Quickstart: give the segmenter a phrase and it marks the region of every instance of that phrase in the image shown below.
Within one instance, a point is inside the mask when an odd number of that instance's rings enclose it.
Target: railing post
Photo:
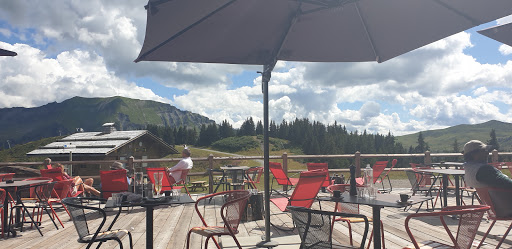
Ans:
[[[283,168],[283,170],[288,177],[288,168],[287,164],[288,160],[287,158],[287,154],[285,151],[282,156],[283,164],[282,162]],[[283,191],[287,191],[287,185],[283,185]]]
[[[493,149],[491,153],[491,159],[493,163],[499,162],[499,154],[497,150],[495,149]]]
[[[361,153],[358,151],[356,151],[355,156],[356,175],[356,177],[361,177]]]
[[[127,167],[128,169],[132,169],[133,178],[132,181],[134,180],[135,176],[135,171],[136,173],[135,169],[134,158],[135,157],[131,156],[128,158]],[[133,183],[133,193],[136,193],[135,186],[137,184]]]
[[[209,178],[209,192],[210,194],[213,193],[213,175],[212,171],[213,167],[213,154],[211,154],[208,156],[208,160],[209,166],[208,164]]]
[[[431,152],[429,151],[425,151],[424,162],[425,165],[430,165],[432,163],[431,158]]]

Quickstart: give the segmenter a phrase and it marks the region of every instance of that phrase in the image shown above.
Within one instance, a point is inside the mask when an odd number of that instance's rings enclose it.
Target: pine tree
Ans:
[[[255,132],[257,136],[258,135],[263,135],[263,125],[261,120],[260,119],[257,123]]]
[[[495,129],[492,129],[490,133],[490,140],[487,141],[487,144],[492,146],[492,149],[495,149],[499,151],[499,146],[496,135]]]
[[[460,150],[458,141],[455,137],[453,145],[453,152],[456,153],[461,152],[461,150]]]

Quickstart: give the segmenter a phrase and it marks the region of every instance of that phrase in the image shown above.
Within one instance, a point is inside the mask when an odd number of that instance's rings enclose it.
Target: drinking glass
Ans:
[[[144,182],[143,181],[143,173],[141,172],[136,172],[134,176],[135,193],[137,194],[141,194],[142,195],[143,190],[143,186],[142,188]]]
[[[158,197],[160,196],[160,192],[162,188],[163,172],[156,172],[154,173],[155,185],[156,197]]]

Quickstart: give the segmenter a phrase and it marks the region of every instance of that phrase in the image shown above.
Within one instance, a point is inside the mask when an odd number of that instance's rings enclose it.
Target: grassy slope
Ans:
[[[427,131],[422,132],[424,139],[429,145],[432,152],[453,152],[453,145],[456,138],[459,145],[459,149],[462,150],[463,145],[468,141],[474,139],[480,140],[485,142],[490,139],[490,135],[491,129],[495,129],[499,145],[501,151],[512,151],[512,124],[493,120],[481,124],[471,125],[459,125],[443,129]],[[395,137],[397,141],[403,144],[405,148],[409,148],[409,146],[417,146],[418,133]]]

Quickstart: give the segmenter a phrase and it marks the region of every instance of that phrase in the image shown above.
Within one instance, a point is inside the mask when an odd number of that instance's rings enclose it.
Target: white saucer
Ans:
[[[411,204],[412,202],[412,200],[409,200],[405,202],[403,202],[399,200],[395,201],[399,204]]]

